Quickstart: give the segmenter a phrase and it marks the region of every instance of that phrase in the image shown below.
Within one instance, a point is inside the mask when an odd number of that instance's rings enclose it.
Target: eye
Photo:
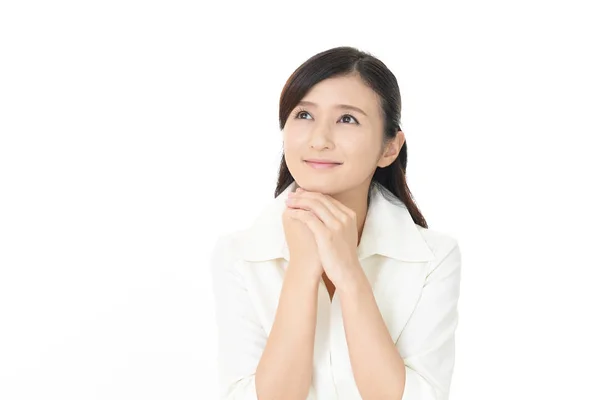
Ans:
[[[349,114],[344,114],[341,118],[340,120],[345,121],[346,124],[351,123],[349,119],[347,118],[353,119],[356,125],[360,125],[360,124],[357,119],[353,116]],[[308,118],[303,118],[300,116],[305,115],[310,115],[307,110],[300,108],[295,114],[295,119],[306,119]]]
[[[297,119],[306,119],[304,118],[298,117],[301,115],[305,115],[303,114],[311,115],[306,112],[308,111],[301,108],[296,112],[295,117]]]
[[[348,117],[354,120],[357,125],[359,125],[359,123],[356,119],[356,118],[349,114],[346,114],[342,116],[342,120],[343,119],[346,117]]]

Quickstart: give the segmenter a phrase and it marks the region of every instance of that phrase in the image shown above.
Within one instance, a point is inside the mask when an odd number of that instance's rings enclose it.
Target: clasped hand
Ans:
[[[322,266],[324,271],[335,286],[339,287],[354,269],[360,266],[356,252],[358,239],[356,215],[354,211],[332,197],[318,192],[312,192],[297,188],[296,192],[290,192],[286,201],[287,206],[295,210],[290,216],[306,224],[314,236]]]

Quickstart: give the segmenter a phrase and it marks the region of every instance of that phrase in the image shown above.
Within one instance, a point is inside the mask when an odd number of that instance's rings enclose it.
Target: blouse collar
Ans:
[[[370,201],[361,238],[357,250],[358,259],[362,260],[376,254],[403,261],[414,262],[431,261],[435,256],[420,232],[421,227],[415,224],[406,206],[387,189],[375,182],[370,189]],[[248,261],[265,261],[279,258],[283,258],[289,261],[289,252],[281,218],[286,206],[286,201],[289,192],[298,188],[294,180],[290,185],[264,208],[251,226],[243,232],[242,243],[242,257]]]

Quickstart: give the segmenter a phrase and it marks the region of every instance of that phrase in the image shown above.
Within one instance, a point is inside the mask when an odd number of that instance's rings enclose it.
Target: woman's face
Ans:
[[[298,185],[306,190],[319,192],[331,195],[362,186],[368,186],[377,166],[384,167],[392,163],[396,157],[403,142],[403,135],[400,131],[396,139],[383,148],[383,123],[377,94],[362,82],[358,76],[345,76],[327,79],[314,86],[291,112],[283,129],[284,153],[287,166]],[[317,168],[304,161],[310,159],[330,160],[340,163],[330,168]],[[355,107],[355,109],[348,108],[341,105]]]

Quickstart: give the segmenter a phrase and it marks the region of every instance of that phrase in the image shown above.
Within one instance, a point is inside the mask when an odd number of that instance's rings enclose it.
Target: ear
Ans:
[[[394,138],[387,143],[383,152],[377,164],[378,167],[383,168],[388,166],[395,161],[405,141],[405,137],[403,131],[399,130]]]

